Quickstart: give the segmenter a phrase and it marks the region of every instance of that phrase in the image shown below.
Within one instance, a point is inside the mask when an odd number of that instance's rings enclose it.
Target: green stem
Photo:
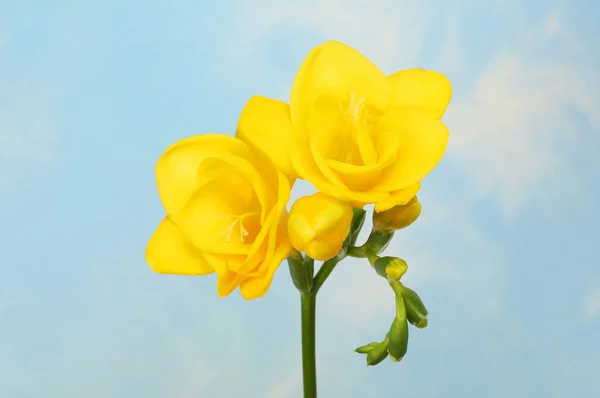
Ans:
[[[402,290],[404,286],[403,285],[400,281],[393,281],[389,283],[391,287],[395,293],[397,297],[402,297]]]
[[[322,285],[332,272],[337,264],[343,259],[336,257],[323,263],[313,281],[312,287],[309,293],[301,293],[301,314],[302,348],[303,379],[304,393],[304,398],[317,398],[316,368],[316,346],[315,342],[316,312],[316,304],[317,294]]]
[[[324,262],[315,276],[313,282],[311,293],[315,296],[325,281],[329,276],[332,272],[336,266],[342,259],[335,257],[331,259]]]
[[[304,398],[317,398],[316,364],[315,333],[316,316],[316,293],[301,293],[301,314],[302,348],[303,382],[304,394]]]
[[[351,246],[348,250],[348,255],[352,257],[361,258],[367,258],[370,251],[377,255],[382,252],[386,248],[394,235],[394,231],[390,232],[380,231],[373,229],[372,230],[367,240],[363,245],[359,246]]]
[[[358,247],[354,246],[350,247],[348,251],[348,256],[358,258],[364,258],[368,256],[366,256],[365,245],[363,245]]]

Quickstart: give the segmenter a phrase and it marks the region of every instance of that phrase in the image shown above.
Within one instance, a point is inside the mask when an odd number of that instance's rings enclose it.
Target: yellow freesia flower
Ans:
[[[290,171],[290,164],[297,176],[310,182],[321,192],[352,203],[356,206],[374,203],[377,212],[407,203],[420,190],[420,182],[440,161],[446,149],[449,132],[440,120],[450,100],[452,91],[450,81],[440,73],[418,69],[402,70],[387,76],[357,51],[339,42],[329,41],[314,48],[302,63],[293,84],[289,107],[278,101],[263,98],[251,100],[246,107],[240,121],[246,137],[255,136],[266,153],[277,155],[281,169]]]
[[[289,236],[293,246],[296,250],[305,252],[312,259],[324,261],[334,257],[341,249],[344,241],[349,234],[353,213],[352,205],[321,193],[317,193],[310,196],[302,197],[295,201],[290,210],[288,221],[288,228]]]
[[[283,173],[276,168],[273,162],[241,140],[230,136],[218,134],[206,134],[183,139],[171,146],[160,158],[155,169],[159,194],[167,214],[149,242],[146,253],[146,259],[151,268],[158,273],[189,275],[205,275],[214,272],[218,275],[217,290],[221,297],[228,295],[238,286],[243,297],[249,299],[263,296],[269,288],[275,271],[292,249],[287,234],[287,216],[286,205],[289,198],[290,188],[288,180]]]

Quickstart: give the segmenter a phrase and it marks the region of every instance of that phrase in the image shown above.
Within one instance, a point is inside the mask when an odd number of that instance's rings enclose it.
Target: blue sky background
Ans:
[[[600,9],[594,1],[461,0],[442,7],[435,0],[211,1],[0,1],[0,376],[0,396],[9,398],[120,397],[237,397],[295,398],[301,396],[299,300],[284,266],[276,275],[272,289],[264,299],[246,302],[236,293],[224,299],[217,298],[214,277],[191,278],[155,275],[144,262],[145,245],[164,214],[155,189],[154,163],[167,146],[183,137],[210,132],[233,133],[242,107],[249,96],[260,94],[286,100],[296,69],[312,46],[332,38],[356,47],[387,72],[415,66],[438,70],[450,76],[455,94],[445,119],[453,134],[447,156],[425,182],[420,197],[425,209],[417,224],[399,234],[386,253],[405,257],[410,268],[404,280],[421,294],[431,313],[427,330],[411,330],[409,352],[403,361],[367,368],[353,348],[383,336],[392,318],[393,299],[385,283],[361,260],[342,262],[320,294],[318,318],[318,367],[322,397],[600,397],[600,271],[599,267],[600,177],[600,28],[593,22]],[[294,190],[294,198],[313,191],[302,182]]]

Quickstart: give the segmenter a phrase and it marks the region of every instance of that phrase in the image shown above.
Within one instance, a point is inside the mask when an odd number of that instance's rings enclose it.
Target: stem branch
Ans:
[[[317,398],[316,364],[315,329],[316,317],[316,293],[301,293],[301,321],[302,343],[303,386],[304,388],[304,398]]]
[[[331,259],[324,262],[315,276],[313,282],[311,293],[316,296],[316,295],[323,284],[332,272],[336,266],[342,259],[335,257]]]

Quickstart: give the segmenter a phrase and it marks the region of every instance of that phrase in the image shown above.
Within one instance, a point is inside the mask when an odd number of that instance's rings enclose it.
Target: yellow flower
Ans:
[[[290,186],[284,174],[276,169],[274,164],[262,154],[251,149],[244,141],[230,136],[218,134],[206,134],[183,139],[171,146],[160,158],[155,169],[159,194],[167,214],[150,240],[146,253],[146,259],[151,268],[158,273],[189,275],[205,275],[215,272],[217,276],[217,292],[222,297],[226,296],[239,286],[242,296],[248,300],[263,296],[269,288],[275,271],[291,250],[291,245],[287,236],[286,225],[287,218],[286,205],[289,198]]]
[[[288,220],[288,230],[290,239],[294,248],[305,253],[311,258],[324,261],[334,257],[340,250],[349,233],[353,214],[352,206],[348,203],[328,196],[321,193],[317,193],[310,196],[300,198],[292,205]]]
[[[292,169],[296,176],[310,182],[321,192],[352,203],[357,207],[374,202],[376,211],[380,212],[408,202],[420,190],[420,182],[440,161],[446,149],[449,134],[441,119],[450,100],[452,90],[449,80],[440,73],[418,69],[402,70],[387,76],[357,51],[339,42],[329,41],[314,48],[302,63],[293,84],[289,107],[279,101],[263,98],[251,100],[246,107],[242,117],[245,135],[254,142],[258,142],[269,156],[279,158],[279,167],[290,175]]]
[[[373,225],[375,230],[382,232],[389,232],[402,229],[407,227],[417,220],[421,212],[422,207],[416,196],[407,203],[403,205],[399,205],[382,212],[373,212]]]

